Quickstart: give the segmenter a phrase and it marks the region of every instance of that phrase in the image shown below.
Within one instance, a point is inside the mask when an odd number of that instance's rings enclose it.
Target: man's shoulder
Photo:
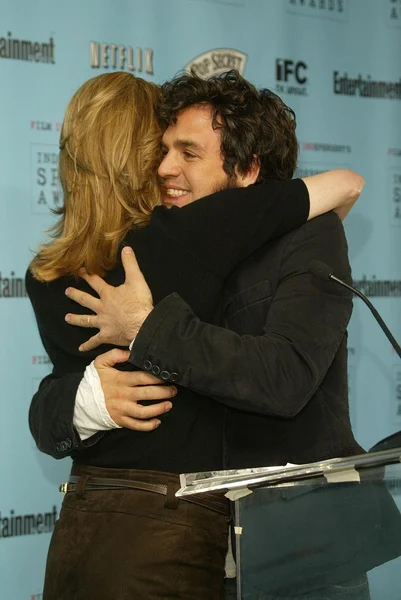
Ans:
[[[311,219],[305,223],[302,227],[313,230],[321,228],[334,228],[338,227],[342,228],[342,222],[338,215],[334,211],[330,211],[319,216]]]
[[[329,247],[331,252],[345,257],[347,253],[347,243],[342,223],[336,213],[330,212],[310,220],[299,227],[279,238],[269,242],[241,264],[227,281],[230,285],[234,280],[236,286],[240,283],[241,288],[265,278],[279,278],[283,265],[295,260],[303,265],[308,258],[317,258],[321,253],[325,254]],[[226,289],[231,286],[226,284]]]
[[[312,239],[325,241],[334,240],[345,240],[345,234],[342,222],[336,213],[329,212],[309,220],[299,227],[284,235],[273,243],[273,247],[279,248],[296,244]]]
[[[290,233],[294,234],[299,231],[312,232],[324,231],[336,229],[343,229],[342,222],[338,216],[335,212],[332,211],[311,219],[292,232]]]

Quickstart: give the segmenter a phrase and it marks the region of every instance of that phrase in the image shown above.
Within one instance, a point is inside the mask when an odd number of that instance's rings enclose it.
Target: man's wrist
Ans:
[[[135,314],[135,321],[131,322],[131,327],[126,329],[126,340],[130,350],[140,329],[147,318],[152,311],[153,310],[153,306],[147,308],[140,311]]]

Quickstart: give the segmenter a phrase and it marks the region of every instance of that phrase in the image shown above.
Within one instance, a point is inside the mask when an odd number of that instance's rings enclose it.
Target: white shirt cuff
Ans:
[[[132,351],[132,348],[134,343],[136,339],[136,336],[135,336],[129,345],[129,350]]]
[[[99,376],[93,361],[86,369],[82,380],[77,391],[74,410],[73,423],[82,441],[87,439],[99,431],[110,430],[116,428],[121,428],[110,416],[106,406],[104,395]]]

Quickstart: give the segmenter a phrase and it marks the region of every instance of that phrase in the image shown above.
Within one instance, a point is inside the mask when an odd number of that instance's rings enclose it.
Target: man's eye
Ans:
[[[195,158],[195,155],[189,152],[185,151],[183,153],[184,157],[188,159]]]

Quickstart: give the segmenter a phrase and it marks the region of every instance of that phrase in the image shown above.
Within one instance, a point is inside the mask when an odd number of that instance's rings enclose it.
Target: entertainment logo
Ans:
[[[36,42],[29,40],[18,39],[12,37],[12,32],[8,31],[6,37],[0,37],[0,58],[5,59],[20,60],[24,61],[40,63],[55,64],[54,51],[54,41],[53,37],[49,37],[49,42]]]
[[[393,81],[373,80],[369,74],[364,77],[360,74],[355,77],[349,77],[347,72],[341,73],[337,70],[333,72],[333,91],[335,95],[354,96],[362,98],[376,98],[394,100],[401,100],[401,78],[397,81]]]
[[[237,70],[242,75],[244,74],[247,61],[247,54],[235,49],[221,48],[207,51],[191,60],[184,68],[184,70],[203,79],[207,79],[212,76],[224,73],[233,69]]]
[[[284,93],[289,94],[300,95],[307,96],[307,83],[308,82],[307,71],[308,67],[304,61],[295,61],[291,59],[283,58],[276,58],[275,65],[276,91],[279,95]]]
[[[17,515],[13,509],[6,515],[0,511],[0,539],[46,533],[50,533],[53,531],[58,515],[57,507],[53,504],[52,511],[41,513]]]
[[[348,0],[287,0],[287,4],[286,8],[287,12],[293,13],[298,15],[310,17],[332,19],[340,21],[345,21],[346,19]]]
[[[25,298],[27,295],[25,287],[25,278],[16,276],[16,272],[13,270],[10,271],[9,275],[4,275],[4,271],[0,270],[0,299],[17,298]]]
[[[386,297],[388,298],[401,297],[401,280],[379,280],[374,274],[368,279],[364,273],[361,279],[353,281],[353,286],[368,297],[378,297],[382,298]]]

